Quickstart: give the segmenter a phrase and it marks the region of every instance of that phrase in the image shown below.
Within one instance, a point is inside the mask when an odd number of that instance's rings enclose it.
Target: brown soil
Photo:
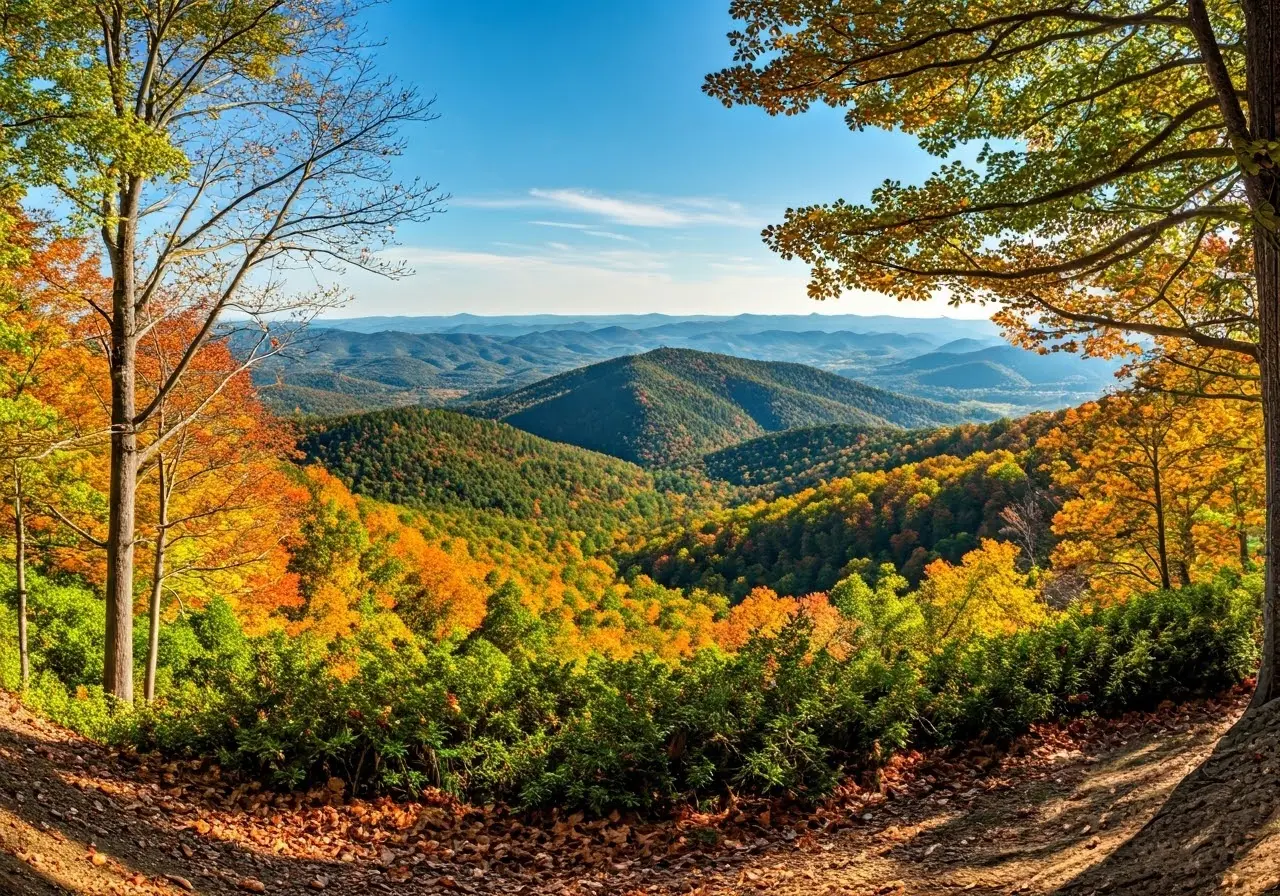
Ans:
[[[0,895],[305,893],[704,894],[1071,894],[1280,893],[1280,706],[1249,716],[1223,737],[1244,706],[1240,695],[1109,721],[1045,727],[999,754],[988,748],[910,758],[887,770],[874,790],[848,786],[832,803],[810,813],[765,804],[729,807],[717,817],[691,816],[662,823],[549,817],[535,823],[498,812],[452,806],[355,802],[269,795],[220,779],[215,770],[123,757],[31,716],[15,699],[0,694]]]

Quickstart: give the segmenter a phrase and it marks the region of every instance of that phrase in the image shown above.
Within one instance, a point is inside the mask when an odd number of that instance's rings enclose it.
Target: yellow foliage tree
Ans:
[[[1094,593],[1118,600],[1137,589],[1176,587],[1207,577],[1224,566],[1248,566],[1253,562],[1251,541],[1264,525],[1263,481],[1256,473],[1263,465],[1260,411],[1254,403],[1222,399],[1197,400],[1177,395],[1121,393],[1068,412],[1061,427],[1044,436],[1040,448],[1058,455],[1052,467],[1056,484],[1070,495],[1054,518],[1053,530],[1060,540],[1052,556],[1055,569],[1076,569],[1089,577]]]
[[[939,559],[928,566],[919,594],[924,607],[931,641],[935,644],[950,639],[1011,633],[1046,620],[1048,613],[1036,590],[1017,566],[1020,550],[1014,543],[984,539],[979,548],[966,554],[958,566]]]

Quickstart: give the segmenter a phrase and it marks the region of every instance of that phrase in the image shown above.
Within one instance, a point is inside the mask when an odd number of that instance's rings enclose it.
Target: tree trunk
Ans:
[[[1280,573],[1280,247],[1278,235],[1256,222],[1252,227],[1259,322],[1259,350],[1260,384],[1265,433],[1266,521],[1264,540],[1265,584],[1263,600],[1263,655],[1253,705],[1259,707],[1280,695],[1280,632],[1277,628],[1278,577]],[[1246,4],[1247,87],[1251,134],[1255,140],[1274,141],[1280,133],[1280,103],[1277,96],[1280,77],[1280,0],[1250,0]],[[1263,168],[1250,194],[1254,203],[1268,202],[1274,210],[1280,208],[1280,180],[1273,169]]]
[[[138,457],[136,413],[136,368],[137,338],[134,279],[134,223],[131,217],[132,209],[127,202],[122,204],[113,250],[113,283],[111,333],[111,424],[109,514],[107,549],[105,661],[104,666],[104,690],[122,702],[133,703],[133,632],[135,515]]]
[[[17,594],[18,632],[20,667],[20,679],[23,689],[27,686],[29,679],[29,656],[27,622],[27,606],[28,596],[25,563],[25,509],[23,503],[23,485],[20,467],[15,463],[13,510],[15,522],[15,586]]]
[[[161,603],[165,570],[165,553],[166,549],[168,493],[165,460],[162,454],[158,459],[159,507],[149,611],[149,634],[144,685],[144,700],[149,703],[154,700],[158,655]]]
[[[1170,590],[1172,586],[1168,556],[1166,525],[1159,460],[1159,456],[1156,452],[1152,461],[1154,506],[1156,518],[1157,556],[1161,588],[1165,590]]]

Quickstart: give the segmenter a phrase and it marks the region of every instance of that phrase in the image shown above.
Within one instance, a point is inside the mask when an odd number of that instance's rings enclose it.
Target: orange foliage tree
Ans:
[[[160,321],[148,334],[138,358],[142,394],[161,396],[151,430],[140,440],[144,450],[153,443],[158,448],[140,470],[139,535],[151,553],[148,612],[149,635],[144,688],[145,699],[154,699],[159,630],[165,595],[190,604],[216,592],[230,601],[250,631],[263,627],[270,616],[299,603],[296,578],[288,572],[287,541],[296,529],[296,512],[305,499],[305,490],[293,484],[281,467],[292,450],[292,439],[259,402],[248,373],[222,340],[207,341],[189,362],[185,376],[167,394],[159,391],[199,328],[190,315],[176,315]]]
[[[46,240],[32,224],[20,218],[11,219],[6,237],[17,252],[6,258],[12,263],[0,269],[0,479],[11,511],[21,681],[28,681],[26,570],[29,532],[33,523],[39,527],[58,503],[68,506],[67,496],[78,493],[71,483],[76,452],[96,436],[106,436],[105,420],[94,419],[91,406],[81,400],[88,351],[78,338],[67,309],[104,287],[95,262],[78,240]]]
[[[1230,400],[1197,400],[1166,393],[1145,394],[1121,393],[1068,412],[1061,427],[1042,438],[1041,448],[1058,456],[1053,468],[1056,483],[1070,495],[1054,518],[1053,529],[1060,540],[1052,556],[1055,569],[1078,569],[1090,577],[1095,592],[1118,599],[1138,588],[1186,586],[1226,565],[1248,566],[1253,562],[1251,542],[1264,526],[1263,481],[1255,474],[1262,464],[1262,429],[1256,404]]]

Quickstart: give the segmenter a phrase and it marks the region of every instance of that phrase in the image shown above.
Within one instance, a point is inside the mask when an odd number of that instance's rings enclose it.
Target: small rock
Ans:
[[[317,876],[308,883],[310,889],[318,891],[323,890],[327,887],[328,881],[324,876]]]
[[[241,880],[237,883],[237,887],[244,891],[257,894],[262,894],[266,892],[266,886],[262,881],[252,878],[246,878]]]
[[[165,878],[170,882],[182,889],[191,892],[195,890],[190,881],[185,878],[178,875],[170,874],[164,874]]]

